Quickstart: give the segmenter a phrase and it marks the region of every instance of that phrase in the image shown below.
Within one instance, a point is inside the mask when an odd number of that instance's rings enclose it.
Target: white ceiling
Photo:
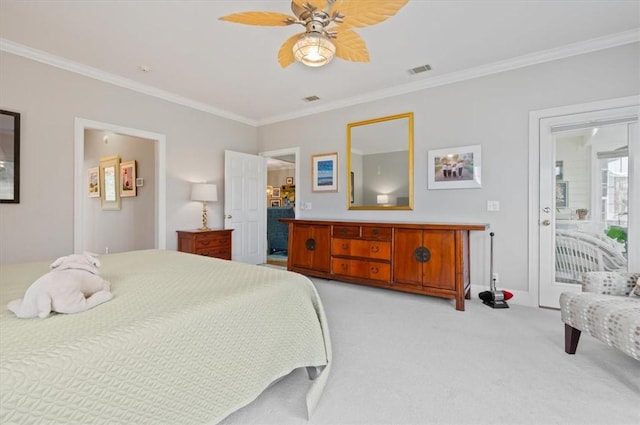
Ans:
[[[282,70],[277,61],[278,48],[287,38],[303,29],[299,26],[279,27],[249,26],[220,21],[219,17],[232,13],[253,10],[290,13],[290,1],[244,1],[240,0],[180,1],[139,0],[119,1],[34,1],[0,0],[0,48],[144,92],[254,125],[264,124],[504,70],[565,56],[640,40],[640,2],[636,0],[619,1],[611,0],[468,0],[448,1],[412,0],[395,16],[375,26],[357,29],[367,44],[371,59],[370,63],[355,63],[336,59],[324,68],[309,68],[297,63]],[[431,65],[432,71],[411,76],[406,70],[425,64]],[[309,104],[302,99],[313,94],[321,98]],[[152,67],[148,74],[138,70],[141,65]]]

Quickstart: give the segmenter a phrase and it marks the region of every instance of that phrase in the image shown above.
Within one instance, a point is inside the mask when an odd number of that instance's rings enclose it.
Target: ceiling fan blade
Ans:
[[[250,11],[248,12],[243,12],[220,17],[219,20],[250,25],[271,26],[287,26],[298,19],[289,15],[280,13],[272,12]]]
[[[337,0],[331,8],[331,14],[338,12],[345,17],[342,25],[353,27],[365,27],[379,23],[394,15],[403,7],[408,3],[408,0]]]
[[[353,30],[339,26],[337,30],[337,34],[336,38],[332,40],[336,48],[335,56],[345,60],[357,62],[369,62],[369,54],[364,40]]]
[[[296,11],[305,11],[308,10],[302,6],[307,3],[319,10],[323,10],[327,5],[327,0],[292,0],[292,10],[299,18],[300,14]]]
[[[293,51],[293,47],[296,42],[300,37],[303,33],[298,33],[286,40],[282,45],[278,53],[278,61],[283,69],[295,62],[295,57]]]

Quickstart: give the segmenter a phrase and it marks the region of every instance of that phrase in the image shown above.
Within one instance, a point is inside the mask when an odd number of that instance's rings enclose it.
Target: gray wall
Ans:
[[[102,210],[100,198],[83,197],[84,214],[83,233],[84,239],[83,246],[85,250],[96,253],[117,252],[154,248],[156,223],[155,210],[156,173],[155,160],[156,141],[94,130],[86,130],[84,148],[84,170],[99,166],[100,158],[116,155],[120,156],[121,161],[136,160],[136,177],[144,178],[144,186],[136,188],[136,197],[121,197],[121,210]],[[103,141],[106,135],[108,141]]]
[[[257,153],[256,143],[257,129],[251,126],[195,110],[4,52],[0,52],[0,107],[21,113],[21,202],[17,204],[0,204],[0,263],[14,263],[26,261],[47,260],[73,252],[74,226],[74,121],[77,117],[165,135],[167,164],[166,213],[166,245],[168,249],[176,249],[176,229],[195,229],[201,225],[201,204],[189,200],[192,182],[206,181],[218,184],[219,198],[224,200],[224,150],[228,149],[246,153]],[[209,204],[209,227],[223,227],[223,201]]]
[[[500,275],[500,286],[528,292],[528,231],[529,211],[528,175],[529,115],[531,111],[598,100],[637,95],[640,91],[640,45],[636,43],[429,89],[265,126],[259,128],[259,151],[265,151],[300,145],[301,155],[297,202],[310,202],[313,208],[301,210],[302,218],[334,218],[429,222],[470,222],[489,223],[495,234],[494,268]],[[346,201],[346,149],[345,130],[348,123],[405,112],[414,112],[414,211],[348,211]],[[482,145],[482,189],[427,190],[427,150],[476,144]],[[337,151],[339,155],[339,191],[335,193],[311,193],[310,162],[304,159],[314,154]],[[471,268],[472,284],[489,285],[489,232],[474,232],[472,236]],[[486,212],[486,200],[500,200],[500,212]],[[299,134],[306,134],[302,146]],[[309,132],[309,128],[323,130]]]

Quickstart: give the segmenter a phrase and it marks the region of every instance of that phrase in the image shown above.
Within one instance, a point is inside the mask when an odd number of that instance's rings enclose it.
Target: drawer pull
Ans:
[[[414,250],[414,258],[415,258],[417,262],[424,263],[429,261],[431,256],[430,251],[425,247],[420,246]]]
[[[379,252],[380,248],[379,250],[379,246],[371,246],[371,252],[375,253]]]
[[[379,270],[378,267],[374,266],[373,265],[370,269],[371,273],[376,274],[380,271]]]
[[[348,234],[348,229],[347,227],[343,227],[342,229],[342,233],[345,235]]]
[[[209,245],[210,243],[210,241],[205,240],[200,242],[202,243],[200,244],[205,245]]]
[[[348,249],[348,247],[349,247],[347,243],[342,243],[342,248],[344,249]]]
[[[346,263],[341,263],[341,267],[343,270],[347,270],[348,268],[348,264]]]
[[[310,238],[306,240],[305,245],[308,251],[314,251],[316,247],[316,243],[315,239],[311,238]]]
[[[376,228],[374,228],[372,232],[374,236],[375,234],[376,236],[380,233],[380,229]]]

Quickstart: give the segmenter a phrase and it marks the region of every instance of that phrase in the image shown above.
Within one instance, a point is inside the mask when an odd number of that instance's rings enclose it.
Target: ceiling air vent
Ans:
[[[311,102],[316,101],[320,99],[318,96],[312,95],[314,96],[309,96],[302,99],[307,102]]]
[[[417,67],[408,70],[408,73],[412,75],[424,72],[429,71],[432,69],[430,65],[426,64],[428,65],[424,65]]]

